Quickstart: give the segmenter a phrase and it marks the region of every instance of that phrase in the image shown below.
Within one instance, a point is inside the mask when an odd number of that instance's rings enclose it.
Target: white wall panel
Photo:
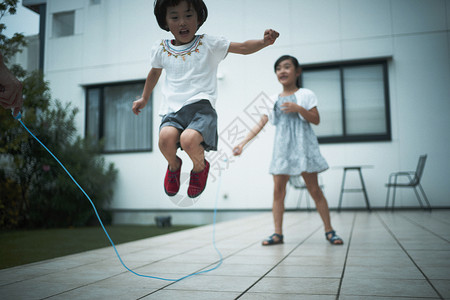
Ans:
[[[309,44],[327,41],[328,42],[333,42],[341,39],[340,26],[339,1],[317,0],[309,0],[301,1],[291,0],[291,14],[290,19],[292,31],[292,45],[303,44]]]
[[[369,58],[384,57],[389,57],[394,54],[393,43],[392,37],[385,37],[362,39],[356,39],[346,40],[342,41],[342,60],[352,60]]]
[[[391,0],[394,34],[403,34],[425,32],[444,30],[448,27],[446,17],[446,2],[443,0]]]
[[[392,34],[392,17],[390,11],[390,0],[379,0],[375,1],[369,0],[341,0],[340,12],[342,39],[359,39],[357,38],[365,39],[369,37],[387,36]]]

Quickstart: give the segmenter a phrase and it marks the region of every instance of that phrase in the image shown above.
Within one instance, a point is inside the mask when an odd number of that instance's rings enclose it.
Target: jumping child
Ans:
[[[328,164],[320,153],[317,139],[310,124],[318,125],[320,121],[319,113],[317,107],[317,99],[313,91],[303,88],[299,88],[298,79],[301,73],[301,68],[296,58],[286,55],[279,58],[274,65],[276,75],[283,88],[282,92],[273,99],[275,103],[270,116],[263,115],[258,123],[240,144],[234,148],[234,155],[240,155],[243,151],[244,146],[256,136],[263,128],[269,119],[276,127],[272,161],[270,167],[270,172],[273,176],[274,184],[273,206],[272,211],[274,220],[275,232],[267,239],[263,241],[262,245],[270,245],[283,243],[282,225],[283,221],[284,203],[286,192],[286,186],[290,176],[302,176],[309,192],[314,200],[325,227],[325,238],[334,245],[343,244],[343,240],[336,234],[331,225],[328,204],[318,184],[318,173],[328,169]]]
[[[161,29],[172,32],[174,39],[158,41],[151,51],[151,69],[147,77],[141,99],[133,102],[132,110],[137,116],[146,105],[152,91],[157,83],[163,69],[166,73],[166,79],[162,87],[162,91],[165,97],[160,113],[162,119],[159,136],[159,147],[168,164],[164,182],[164,188],[167,195],[173,196],[178,193],[180,185],[180,173],[182,161],[176,154],[179,146],[185,151],[193,162],[193,168],[190,175],[190,181],[187,194],[192,198],[198,197],[203,191],[206,185],[209,168],[209,163],[205,159],[204,151],[217,150],[217,115],[214,108],[217,97],[217,72],[218,64],[226,57],[227,53],[250,54],[258,51],[274,43],[279,35],[276,31],[269,29],[264,32],[264,38],[260,40],[251,40],[241,43],[231,42],[224,38],[211,36],[205,34],[197,35],[197,31],[207,19],[207,8],[202,0],[156,0],[154,4],[154,13]]]

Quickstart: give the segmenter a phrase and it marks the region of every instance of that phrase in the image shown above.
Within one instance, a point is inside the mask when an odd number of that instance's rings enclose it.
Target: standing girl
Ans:
[[[262,40],[251,40],[241,43],[235,43],[222,38],[205,35],[196,35],[197,31],[205,21],[207,17],[207,8],[202,0],[156,0],[154,4],[154,13],[161,29],[172,32],[174,39],[158,41],[151,51],[151,69],[147,77],[142,96],[139,100],[133,102],[132,110],[137,116],[146,105],[151,94],[164,68],[166,75],[162,88],[165,100],[159,114],[163,117],[160,127],[159,147],[168,164],[164,184],[164,189],[167,195],[173,196],[178,193],[180,185],[180,173],[182,161],[176,154],[179,146],[185,151],[193,163],[187,195],[193,199],[200,195],[205,188],[210,165],[205,159],[204,151],[217,150],[217,115],[214,108],[217,96],[217,72],[218,64],[226,57],[227,53],[250,54],[258,51],[265,47],[274,43],[279,34],[272,30],[266,30]]]
[[[263,241],[263,245],[270,245],[283,243],[282,227],[284,210],[284,201],[286,193],[286,186],[290,176],[302,176],[309,192],[314,201],[325,228],[325,238],[334,245],[343,244],[343,240],[336,234],[331,225],[328,204],[318,184],[318,173],[328,169],[328,164],[320,153],[317,139],[310,124],[318,125],[320,121],[319,113],[317,107],[317,98],[312,91],[298,86],[298,78],[301,73],[301,68],[296,58],[285,54],[277,60],[274,67],[278,79],[283,87],[283,91],[273,99],[275,103],[270,116],[263,115],[260,121],[240,144],[234,148],[234,155],[240,155],[245,145],[261,131],[269,119],[276,127],[272,161],[270,167],[270,172],[273,176],[274,184],[273,206],[272,210],[275,228],[275,233]]]

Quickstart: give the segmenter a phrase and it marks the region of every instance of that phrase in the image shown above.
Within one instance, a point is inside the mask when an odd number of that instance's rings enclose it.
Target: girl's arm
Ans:
[[[231,42],[229,47],[228,52],[232,53],[241,54],[251,54],[256,52],[262,49],[267,46],[272,45],[278,37],[279,33],[271,29],[269,29],[264,32],[264,38],[260,40],[249,40],[242,43]]]
[[[320,116],[317,107],[313,107],[311,110],[307,110],[303,107],[295,103],[291,102],[286,102],[281,105],[282,107],[282,111],[285,113],[298,113],[307,121],[317,126],[320,122]]]
[[[244,146],[249,142],[255,137],[256,137],[258,133],[262,130],[267,123],[268,121],[268,116],[263,114],[258,124],[255,125],[242,142],[237,145],[233,150],[233,155],[238,156],[236,155],[240,155],[243,151]]]
[[[141,111],[146,105],[150,97],[151,93],[156,85],[162,72],[162,69],[158,68],[152,68],[149,73],[146,80],[144,87],[143,93],[141,98],[133,102],[132,110],[137,116]]]

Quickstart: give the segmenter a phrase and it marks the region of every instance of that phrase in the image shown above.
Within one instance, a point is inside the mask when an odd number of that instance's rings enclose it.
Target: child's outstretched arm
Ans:
[[[149,73],[146,80],[144,87],[143,93],[141,98],[133,102],[132,110],[134,114],[138,115],[141,111],[146,105],[150,97],[151,93],[156,85],[162,72],[162,69],[158,68],[152,68]]]
[[[272,45],[279,36],[279,34],[276,30],[268,29],[264,33],[264,38],[260,40],[249,40],[242,43],[231,42],[229,47],[228,52],[232,53],[241,54],[251,54],[256,52],[270,45]]]
[[[233,155],[237,156],[241,154],[243,151],[244,146],[249,142],[255,137],[256,137],[258,133],[262,130],[267,123],[268,121],[268,116],[266,115],[262,115],[260,120],[259,123],[255,125],[242,142],[237,145],[233,150]]]

